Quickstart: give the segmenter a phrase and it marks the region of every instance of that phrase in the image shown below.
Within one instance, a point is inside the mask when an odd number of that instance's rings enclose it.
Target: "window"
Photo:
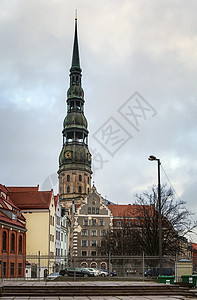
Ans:
[[[82,251],[82,256],[87,256],[87,251]]]
[[[60,232],[58,231],[56,231],[56,240],[60,240]]]
[[[19,253],[22,253],[22,236],[20,234],[19,239]]]
[[[7,274],[6,273],[6,262],[3,262],[3,275],[5,278]]]
[[[92,219],[92,226],[96,226],[96,219]]]
[[[83,222],[84,226],[88,226],[88,219],[84,219]]]
[[[99,208],[97,206],[96,210],[96,214],[99,214]]]
[[[14,276],[14,263],[10,263],[10,275],[13,276]]]
[[[82,240],[82,247],[86,247],[87,245],[87,240]]]
[[[70,180],[70,175],[68,173],[67,178],[67,182],[71,181]]]
[[[13,232],[11,235],[11,251],[14,252],[15,250],[15,235]]]
[[[129,227],[131,226],[131,221],[127,221],[127,225],[126,223],[127,227]]]
[[[96,240],[91,240],[91,245],[92,247],[96,247]]]
[[[100,234],[102,235],[100,236],[106,236],[106,230],[102,229],[104,230],[101,230]]]
[[[83,236],[87,236],[87,230],[86,229],[82,229],[81,235]]]
[[[89,181],[90,181],[88,176],[88,183],[89,185]]]
[[[91,214],[91,207],[88,207],[88,214]]]
[[[7,247],[7,235],[6,231],[3,231],[2,244],[2,250],[5,251],[6,251]]]
[[[101,240],[100,242],[100,246],[104,247],[105,245],[105,240]]]
[[[92,207],[92,214],[95,214],[95,207]]]
[[[99,220],[99,224],[100,226],[104,226],[104,220]]]
[[[121,221],[117,221],[117,227],[121,227]]]
[[[91,251],[91,256],[96,256],[96,251]]]
[[[82,179],[82,175],[79,175],[79,180],[81,183]]]
[[[92,230],[91,232],[91,236],[97,236],[97,230]]]
[[[89,187],[88,189],[88,195],[89,193]]]
[[[80,185],[78,188],[78,192],[81,193],[82,193],[82,187]]]
[[[63,233],[61,233],[61,241],[63,241]]]
[[[22,263],[18,263],[18,275],[21,276],[22,274]]]
[[[67,186],[67,193],[70,193],[70,186]]]

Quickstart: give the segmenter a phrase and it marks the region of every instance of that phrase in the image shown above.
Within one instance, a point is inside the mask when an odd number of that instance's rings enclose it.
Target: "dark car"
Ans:
[[[114,270],[110,272],[110,276],[113,277],[113,276],[117,276],[117,274],[116,270]]]
[[[93,277],[94,275],[94,274],[83,268],[66,268],[68,269],[64,269],[60,270],[59,274],[63,276],[81,277]]]
[[[144,276],[145,274],[145,277],[159,276],[160,274],[160,270],[158,267],[156,270],[150,269],[146,270]],[[162,275],[169,276],[174,275],[174,270],[171,268],[162,268]]]

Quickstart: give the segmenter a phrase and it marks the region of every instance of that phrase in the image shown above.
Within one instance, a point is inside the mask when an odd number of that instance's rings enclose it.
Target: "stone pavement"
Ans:
[[[52,297],[15,297],[0,297],[0,299],[5,300],[135,300],[188,300],[189,298],[182,296],[90,296],[86,297],[82,296],[82,297],[77,296],[71,297],[66,297],[60,296],[56,297],[50,296]],[[4,281],[0,283],[0,286],[9,285],[18,285],[22,287],[25,286],[37,286],[35,285],[42,286],[51,286],[49,285],[58,286],[66,285],[69,286],[78,286],[80,290],[80,286],[89,285],[98,286],[96,285],[107,286],[123,286],[127,284],[132,285],[142,285],[154,286],[159,284],[152,282],[134,282],[128,281],[130,282],[123,281],[125,282],[113,281],[91,281],[81,282],[69,281],[67,282],[49,281]],[[197,298],[191,298],[196,300]]]
[[[0,297],[0,299],[7,300],[51,300],[187,300],[190,298],[186,298],[182,296],[129,296],[119,296],[115,297],[105,296],[100,296],[94,297],[96,296],[82,297],[78,297],[74,296],[76,297]],[[196,298],[191,298],[194,299]]]

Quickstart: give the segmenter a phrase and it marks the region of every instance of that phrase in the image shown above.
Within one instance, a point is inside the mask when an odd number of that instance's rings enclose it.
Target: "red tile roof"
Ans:
[[[197,250],[197,244],[195,243],[191,243],[192,247],[192,250]]]
[[[114,217],[136,217],[140,215],[140,211],[145,208],[146,209],[150,210],[150,211],[154,209],[152,207],[147,205],[148,206],[136,205],[107,205],[107,207],[111,210]]]
[[[8,192],[8,190],[6,186],[1,184],[0,185],[0,190],[5,193],[7,194]]]
[[[54,196],[55,205],[55,209],[56,209],[59,197],[59,194],[55,195],[57,196]]]
[[[14,203],[22,210],[27,209],[47,209],[49,208],[53,192],[53,190],[49,191],[36,191],[16,192],[10,192],[9,194]]]
[[[11,192],[28,192],[35,191],[39,191],[39,185],[35,186],[36,187],[32,186],[26,186],[24,187],[20,186],[22,187],[18,186],[11,186],[6,188]]]

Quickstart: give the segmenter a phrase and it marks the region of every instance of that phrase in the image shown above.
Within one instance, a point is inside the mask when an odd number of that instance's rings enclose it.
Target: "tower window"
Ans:
[[[70,179],[70,175],[67,175],[67,180],[69,183]]]
[[[79,175],[79,180],[81,183],[82,179],[82,175]]]
[[[70,186],[67,186],[67,193],[70,193]]]
[[[79,193],[82,193],[82,187],[80,185],[78,188]]]

